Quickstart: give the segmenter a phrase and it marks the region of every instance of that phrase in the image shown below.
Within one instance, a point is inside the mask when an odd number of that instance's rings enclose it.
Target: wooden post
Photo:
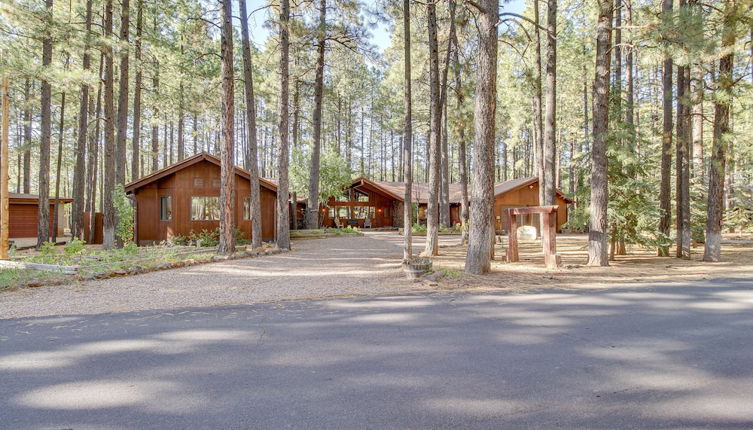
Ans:
[[[542,230],[542,243],[545,262],[547,268],[557,268],[561,263],[561,259],[556,253],[556,208],[548,213],[542,215],[543,222],[544,224]]]
[[[0,155],[0,259],[8,259],[9,220],[8,167],[8,140],[9,134],[8,130],[9,124],[9,103],[8,92],[9,84],[7,76],[2,79],[2,133]]]
[[[518,242],[517,235],[517,215],[515,214],[513,209],[506,209],[506,214],[508,229],[508,235],[507,262],[518,262],[519,260]]]

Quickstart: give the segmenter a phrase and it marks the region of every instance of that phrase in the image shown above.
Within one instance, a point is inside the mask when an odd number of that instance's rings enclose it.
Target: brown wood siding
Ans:
[[[208,161],[203,161],[186,167],[151,183],[134,190],[137,209],[136,226],[138,244],[147,244],[166,240],[177,235],[187,236],[205,229],[212,231],[219,227],[219,221],[203,221],[191,220],[191,197],[220,197],[220,167]],[[251,238],[251,221],[243,219],[243,211],[244,199],[250,196],[250,181],[240,175],[235,175],[236,186],[235,205],[235,224],[243,232],[244,238]],[[269,241],[274,238],[275,228],[274,224],[276,193],[261,186],[260,196],[262,213],[262,238]],[[160,221],[160,199],[164,196],[171,196],[172,218],[168,221]]]
[[[496,196],[495,201],[494,208],[497,230],[507,230],[507,225],[504,210],[507,208],[537,206],[539,205],[538,190],[538,183],[534,183]],[[556,200],[559,207],[557,213],[557,232],[561,232],[562,226],[567,220],[567,204],[563,198],[558,195]],[[520,224],[529,225],[539,228],[539,215],[531,216],[520,216]]]
[[[9,202],[9,238],[22,238],[37,237],[38,219],[38,203],[19,203]],[[64,213],[65,209],[65,205],[61,203],[60,207],[58,231],[57,236],[61,237],[64,235],[65,221]],[[53,224],[54,204],[50,204],[50,234],[52,234]]]

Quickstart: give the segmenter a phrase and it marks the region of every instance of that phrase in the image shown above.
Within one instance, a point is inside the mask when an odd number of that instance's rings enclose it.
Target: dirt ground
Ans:
[[[520,263],[504,263],[506,237],[495,248],[495,259],[492,263],[491,273],[482,277],[462,273],[466,250],[465,246],[444,247],[440,251],[440,256],[434,258],[434,269],[443,269],[447,275],[440,282],[441,287],[449,289],[531,291],[555,287],[573,289],[604,288],[619,285],[642,283],[658,283],[708,279],[724,277],[744,277],[753,278],[753,241],[748,237],[740,238],[736,235],[726,236],[722,248],[722,261],[717,263],[702,262],[703,246],[693,247],[691,260],[657,257],[654,249],[630,247],[626,256],[619,256],[606,267],[589,267],[585,265],[587,261],[587,235],[557,235],[557,251],[562,259],[562,267],[554,270],[545,269],[540,241],[520,241]]]

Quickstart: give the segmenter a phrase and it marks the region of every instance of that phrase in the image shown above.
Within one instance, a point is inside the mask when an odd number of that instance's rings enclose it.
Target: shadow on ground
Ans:
[[[726,279],[652,288],[514,295],[498,294],[442,294],[270,304],[250,306],[0,320],[0,391],[3,428],[345,428],[683,428],[748,429],[753,427],[753,336],[753,282],[746,279]]]

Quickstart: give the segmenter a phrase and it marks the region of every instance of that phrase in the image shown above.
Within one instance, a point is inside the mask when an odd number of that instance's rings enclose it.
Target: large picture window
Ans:
[[[218,221],[220,216],[219,197],[217,196],[204,196],[200,197],[191,197],[191,220],[198,221]]]
[[[172,211],[171,196],[160,196],[160,221],[170,221],[172,218]]]

